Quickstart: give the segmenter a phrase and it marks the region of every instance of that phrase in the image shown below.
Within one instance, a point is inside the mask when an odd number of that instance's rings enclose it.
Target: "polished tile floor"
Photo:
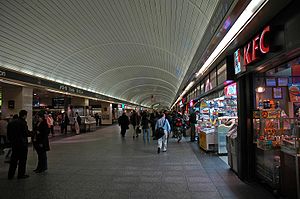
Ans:
[[[271,194],[259,185],[255,184],[248,185],[240,181],[236,176],[221,159],[214,155],[201,152],[195,143],[189,143],[184,140],[179,144],[174,140],[169,140],[168,152],[157,154],[156,142],[151,140],[151,144],[144,144],[141,136],[133,141],[132,135],[127,133],[125,139],[121,139],[119,126],[110,126],[99,129],[95,132],[72,136],[55,138],[51,140],[51,150],[48,154],[49,170],[42,174],[36,174],[32,171],[36,164],[36,152],[29,148],[27,171],[31,178],[19,180],[7,180],[8,164],[3,163],[3,155],[0,156],[0,199],[20,199],[24,198],[33,199],[71,199],[114,198],[118,199],[129,198],[141,199],[145,198],[182,199],[188,198],[211,199],[225,198],[230,199],[265,199],[274,198]]]

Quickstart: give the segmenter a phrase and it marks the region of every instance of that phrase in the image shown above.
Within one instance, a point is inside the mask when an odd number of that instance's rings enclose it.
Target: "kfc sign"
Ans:
[[[270,31],[270,26],[266,26],[263,31],[248,43],[243,49],[244,57],[243,61],[244,66],[245,66],[253,62],[258,59],[261,55],[266,54],[270,51],[270,49],[269,44],[266,39],[266,35],[268,35]]]

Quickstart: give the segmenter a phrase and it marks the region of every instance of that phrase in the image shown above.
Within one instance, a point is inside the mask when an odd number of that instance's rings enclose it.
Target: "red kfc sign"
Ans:
[[[249,64],[258,59],[261,55],[266,54],[270,51],[269,43],[267,42],[265,38],[268,33],[269,35],[270,30],[270,26],[266,26],[263,31],[247,44],[243,49],[244,55],[244,60],[243,58],[244,63],[244,67],[245,66]]]

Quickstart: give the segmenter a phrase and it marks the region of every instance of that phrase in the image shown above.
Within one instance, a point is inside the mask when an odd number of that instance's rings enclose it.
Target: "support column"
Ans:
[[[253,79],[251,73],[249,75],[242,77],[237,81],[238,89],[238,134],[237,138],[238,152],[237,156],[238,168],[238,176],[243,180],[251,181],[254,177],[255,173],[255,149],[253,143],[253,126],[252,115],[254,102],[254,98]]]
[[[3,89],[3,97],[2,110],[2,114],[4,117],[8,117],[15,114],[18,114],[20,110],[24,109],[28,112],[27,117],[27,122],[29,130],[32,130],[32,113],[33,93],[33,88],[15,86],[9,85],[4,85],[2,89]]]
[[[111,103],[101,102],[102,113],[101,117],[102,119],[101,124],[107,125],[111,125],[112,123],[112,105]]]

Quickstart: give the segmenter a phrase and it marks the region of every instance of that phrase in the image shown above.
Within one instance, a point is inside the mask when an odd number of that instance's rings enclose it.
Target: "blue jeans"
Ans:
[[[147,137],[147,142],[150,143],[150,129],[149,128],[147,129],[143,129],[143,139],[144,143],[146,143],[146,139]]]

